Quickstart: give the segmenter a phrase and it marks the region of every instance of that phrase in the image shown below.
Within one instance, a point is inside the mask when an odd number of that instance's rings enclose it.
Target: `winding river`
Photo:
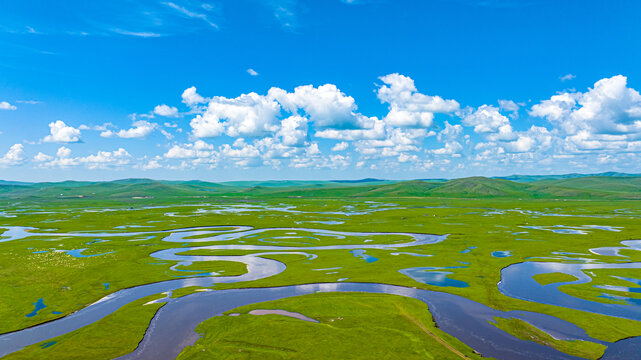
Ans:
[[[522,319],[558,339],[591,341],[608,345],[604,359],[616,358],[639,351],[641,340],[633,338],[611,344],[591,338],[580,327],[548,315],[522,311],[499,311],[465,298],[442,292],[382,284],[341,282],[265,288],[236,289],[199,292],[176,299],[166,298],[167,304],[158,311],[138,348],[124,359],[174,359],[185,346],[195,343],[198,337],[194,330],[199,323],[211,317],[240,306],[319,292],[341,292],[352,291],[391,294],[415,298],[427,304],[434,319],[440,329],[454,336],[481,354],[499,359],[576,359],[554,349],[529,341],[520,340],[490,324],[495,317]],[[148,296],[191,286],[208,287],[218,283],[246,282],[270,277],[285,271],[286,265],[278,261],[261,257],[270,254],[300,254],[312,259],[317,255],[309,252],[342,249],[352,250],[383,249],[390,250],[437,243],[446,239],[446,235],[436,235],[409,233],[383,233],[349,232],[302,228],[278,228],[256,229],[245,226],[216,226],[162,231],[136,232],[85,232],[69,233],[35,232],[33,228],[11,227],[0,236],[0,242],[23,239],[29,237],[110,237],[164,235],[163,241],[181,243],[221,242],[256,236],[275,230],[308,233],[309,237],[320,236],[332,237],[339,240],[349,237],[363,238],[363,242],[358,244],[315,246],[295,246],[223,244],[173,248],[155,252],[149,255],[157,260],[176,261],[185,266],[198,261],[234,261],[246,264],[248,273],[236,276],[204,276],[178,279],[143,285],[117,291],[81,310],[59,319],[21,330],[0,335],[0,356],[14,352],[26,346],[39,343],[81,328],[97,321],[134,301]],[[641,307],[599,303],[575,298],[558,291],[560,284],[540,285],[531,278],[534,274],[559,271],[574,275],[579,279],[573,283],[586,283],[591,279],[581,270],[597,268],[639,268],[641,263],[599,264],[576,264],[533,262],[526,262],[511,265],[502,270],[499,288],[503,294],[520,299],[609,315],[641,320]],[[192,250],[239,250],[256,252],[243,255],[183,255]],[[381,244],[372,243],[368,238],[377,235],[398,236],[400,242],[410,237],[410,241]]]

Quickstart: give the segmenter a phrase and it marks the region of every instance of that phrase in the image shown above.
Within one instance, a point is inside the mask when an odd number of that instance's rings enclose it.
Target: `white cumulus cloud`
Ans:
[[[58,120],[49,124],[50,130],[50,135],[45,136],[43,140],[45,142],[52,142],[69,143],[80,142],[81,131],[71,126],[67,126],[62,120]]]
[[[219,136],[223,131],[231,137],[248,136],[254,137],[268,134],[278,130],[278,121],[277,117],[280,111],[280,107],[277,102],[266,97],[253,93],[248,93],[235,98],[216,97],[212,98],[204,114],[193,119],[190,124],[192,126],[194,136],[199,137],[212,137]]]
[[[66,158],[70,157],[71,154],[71,150],[68,148],[64,146],[61,146],[57,151],[57,156],[61,158]]]
[[[307,114],[316,127],[323,128],[357,128],[361,127],[358,116],[354,113],[356,110],[356,106],[354,98],[343,93],[334,84],[327,84],[317,87],[309,85],[296,87],[292,93],[279,88],[271,88],[268,93],[268,97],[276,100],[281,104],[283,108],[294,114],[301,110]]]
[[[215,156],[214,146],[205,142],[201,140],[197,140],[195,143],[191,144],[175,145],[171,148],[165,153],[164,157],[170,159],[178,159],[201,158],[205,158]]]
[[[206,102],[206,101],[207,100],[197,93],[197,91],[196,87],[192,86],[192,87],[185,89],[183,93],[182,94],[182,102],[191,107]]]
[[[24,146],[21,144],[13,144],[9,149],[4,155],[5,156],[0,157],[0,165],[9,166],[19,165],[23,163],[26,159],[24,151]]]
[[[299,116],[291,116],[281,121],[281,126],[279,131],[277,135],[282,137],[282,143],[287,146],[302,146],[306,143],[308,134],[308,122],[306,118]]]
[[[490,105],[482,105],[477,109],[463,117],[462,124],[466,126],[473,127],[475,133],[485,134],[488,139],[493,140],[514,140],[516,136],[511,125],[509,118],[500,113],[498,108]]]
[[[79,162],[85,164],[86,167],[90,169],[103,169],[118,166],[126,165],[130,163],[132,157],[124,148],[120,148],[114,151],[100,151],[94,155],[91,155],[84,157],[78,159]]]
[[[434,113],[451,113],[457,111],[460,106],[458,102],[454,100],[446,100],[439,96],[431,96],[419,93],[414,83],[414,80],[407,76],[396,73],[380,77],[380,80],[384,83],[379,88],[377,92],[377,96],[381,102],[389,104],[389,114],[383,119],[389,124],[393,126],[404,127],[429,127],[433,125]]]
[[[158,105],[155,107],[153,112],[157,115],[168,117],[177,117],[178,115],[178,109],[175,107],[171,107],[165,104],[160,104],[162,105]]]
[[[158,128],[158,124],[148,122],[143,120],[133,122],[133,127],[129,129],[123,129],[118,131],[106,130],[101,132],[100,136],[107,138],[113,137],[128,138],[144,138],[151,134],[154,130]]]
[[[531,116],[544,118],[559,129],[566,137],[568,149],[573,148],[578,151],[587,150],[610,149],[621,149],[628,148],[630,142],[641,138],[641,96],[638,91],[627,86],[627,77],[620,75],[609,78],[605,78],[598,81],[586,92],[563,92],[533,106],[529,112]]]
[[[38,154],[34,156],[33,160],[36,162],[46,162],[52,160],[53,158],[52,156],[39,152]]]

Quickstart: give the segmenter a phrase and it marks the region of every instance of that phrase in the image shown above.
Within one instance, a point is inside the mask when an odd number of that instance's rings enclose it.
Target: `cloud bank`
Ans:
[[[232,97],[199,93],[195,85],[185,89],[175,104],[160,104],[147,114],[133,116],[131,127],[121,129],[111,124],[75,127],[60,120],[49,123],[49,133],[42,138],[43,143],[65,143],[53,154],[38,150],[38,144],[11,146],[0,160],[2,166],[21,166],[27,163],[40,168],[66,168],[83,166],[88,169],[127,167],[143,170],[215,169],[228,167],[249,168],[367,169],[402,174],[407,171],[424,173],[432,171],[485,173],[494,169],[512,169],[516,172],[543,172],[553,164],[565,164],[571,170],[603,166],[631,166],[637,172],[641,150],[641,96],[638,91],[628,86],[628,79],[621,74],[599,80],[583,91],[565,90],[529,104],[519,100],[497,99],[495,103],[464,105],[454,99],[421,90],[410,76],[394,73],[379,77],[373,88],[375,96],[386,111],[377,115],[360,111],[357,100],[333,84],[302,85],[289,90],[273,87],[263,93],[249,92]],[[75,156],[75,144],[81,142],[81,131],[98,131],[100,138],[123,142],[133,139],[154,143],[147,151],[130,154],[120,143],[107,150]],[[17,110],[8,103],[1,102],[1,109]],[[157,117],[166,118],[164,124],[152,122]]]

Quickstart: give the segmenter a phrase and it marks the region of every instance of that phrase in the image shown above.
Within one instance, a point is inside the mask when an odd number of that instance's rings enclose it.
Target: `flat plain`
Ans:
[[[165,354],[169,358],[243,358],[270,359],[359,358],[448,359],[492,357],[509,359],[511,352],[524,350],[524,358],[618,358],[640,347],[641,325],[641,177],[603,174],[589,177],[506,179],[470,178],[447,181],[281,182],[228,183],[166,182],[134,179],[101,183],[0,184],[0,303],[0,351],[7,359],[148,357],[141,345],[169,343],[161,328],[154,334],[149,323],[171,324],[184,314],[192,323],[177,326],[175,334],[188,340]],[[202,306],[208,302],[222,304],[220,309],[186,313],[187,304]],[[252,310],[285,310],[316,321],[278,314],[252,315]],[[481,345],[492,336],[494,350]],[[56,331],[45,334],[44,325]]]

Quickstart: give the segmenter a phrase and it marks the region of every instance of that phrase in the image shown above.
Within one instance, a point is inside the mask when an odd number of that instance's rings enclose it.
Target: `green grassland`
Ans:
[[[538,177],[507,177],[517,181],[498,178],[471,177],[446,181],[441,180],[386,181],[374,179],[366,179],[361,181],[280,181],[211,183],[200,181],[160,181],[145,179],[127,179],[108,182],[85,182],[69,181],[57,183],[22,183],[0,182],[0,202],[10,205],[16,202],[55,202],[62,199],[66,203],[82,202],[84,204],[106,201],[139,200],[155,203],[170,202],[177,200],[204,199],[226,197],[248,197],[252,198],[281,197],[392,197],[396,196],[409,197],[489,198],[552,199],[641,199],[641,176],[614,173],[596,176]]]
[[[622,279],[623,278],[641,279],[641,269],[594,269],[586,272],[592,279],[591,283],[572,286],[563,285],[559,288],[566,293],[576,297],[590,300],[603,294],[608,295],[621,296],[636,299],[641,303],[641,289],[638,284]],[[629,291],[615,291],[603,288],[605,286],[610,286],[635,289],[635,292]],[[620,300],[612,300],[602,299],[603,302],[622,303]]]
[[[357,293],[325,294],[321,293],[245,306],[227,312],[242,314],[236,317],[218,316],[207,320],[199,325],[195,331],[205,334],[192,346],[185,348],[178,359],[287,359],[357,359],[361,358],[398,359],[478,359],[482,358],[455,338],[437,328],[428,311],[427,306],[421,301],[393,295],[367,294]],[[315,323],[278,315],[249,316],[248,312],[255,309],[281,309],[302,314],[320,322]]]
[[[606,348],[604,345],[592,342],[576,340],[572,341],[568,341],[558,340],[553,337],[522,320],[513,318],[495,318],[497,327],[513,333],[520,339],[525,340],[532,341],[559,349],[561,351],[574,356],[590,359],[597,359],[601,357]]]
[[[555,272],[553,273],[545,273],[534,275],[533,277],[538,283],[542,285],[546,285],[554,283],[560,283],[571,282],[579,279],[572,275],[566,274],[564,273]]]
[[[385,283],[453,293],[501,310],[524,310],[545,313],[573,322],[587,331],[590,336],[609,342],[641,334],[640,322],[514,299],[503,295],[497,289],[501,268],[523,261],[574,261],[559,253],[575,253],[598,262],[641,261],[640,251],[621,251],[626,257],[599,256],[588,252],[591,247],[620,246],[620,241],[641,238],[641,184],[636,177],[610,176],[601,178],[581,177],[516,182],[503,179],[468,178],[449,181],[371,182],[355,183],[223,184],[129,180],[108,183],[0,184],[0,226],[30,226],[46,232],[146,232],[215,225],[244,225],[259,228],[312,228],[360,232],[395,232],[449,234],[444,242],[394,250],[366,250],[379,261],[368,263],[345,250],[308,250],[318,258],[289,254],[264,255],[287,264],[287,269],[278,275],[248,283],[216,284],[213,289],[260,287],[338,281]],[[170,248],[227,244],[274,245],[271,241],[302,248],[323,245],[362,243],[363,237],[334,238],[301,231],[273,230],[259,236],[221,242],[171,243],[162,241],[163,233],[114,237],[34,236],[20,240],[0,242],[0,301],[0,332],[14,331],[70,314],[117,290],[148,283],[173,279],[190,273],[169,270],[177,262],[159,261],[148,254]],[[385,303],[381,325],[398,317],[401,308],[444,341],[470,356],[463,345],[434,328],[425,305],[412,300],[380,295],[335,294],[331,301],[315,300],[314,296],[283,300],[282,306],[310,317],[339,316],[338,310],[354,315],[373,302]],[[191,359],[208,347],[228,352],[233,348],[216,342],[223,338],[242,347],[242,329],[290,325],[303,335],[324,326],[278,316],[217,317],[200,325],[205,337],[181,356]],[[561,291],[580,298],[607,303],[613,301],[599,297],[603,293],[638,297],[638,293],[621,293],[593,286],[636,286],[613,276],[640,278],[641,270],[593,270],[590,284],[560,286]],[[140,338],[155,310],[128,313],[127,318],[134,325],[119,330],[117,337],[98,334],[94,325],[73,332],[78,339],[100,335],[119,355],[132,350],[132,344],[119,342],[120,337]],[[470,284],[464,288],[434,286],[418,282],[398,272],[401,268],[422,267],[455,267],[449,277]],[[405,322],[387,335],[398,334],[397,344],[410,344],[409,351],[445,359],[416,324]],[[572,354],[579,345],[551,341],[516,321],[499,321],[499,328]],[[176,270],[196,270],[234,276],[247,271],[241,263],[222,261],[178,266]],[[60,358],[74,346],[93,359],[92,349],[81,346],[83,341],[59,343],[43,349],[37,344],[25,350]],[[247,344],[244,349],[255,356],[294,356],[311,350],[298,341],[286,346],[298,352],[281,352]],[[614,226],[619,232],[590,229],[580,236],[523,227],[527,226],[552,227],[556,225],[579,228],[585,225]],[[185,254],[212,255],[241,255],[256,252],[237,250],[186,250]],[[399,235],[368,236],[369,244],[407,242],[409,237]],[[540,284],[573,281],[554,273],[536,276]],[[123,321],[122,311],[135,307],[133,303],[100,321]],[[32,317],[27,317],[40,297],[48,307]],[[78,258],[57,250],[85,249],[84,255],[105,254]],[[350,329],[345,336],[354,341],[360,336],[375,336]],[[356,341],[349,352],[367,358],[367,349],[358,349]],[[491,257],[492,251],[511,251],[511,257]],[[339,335],[330,326],[325,334],[327,342]],[[592,358],[603,349],[590,347],[584,356]],[[174,297],[194,292],[196,287],[175,291]],[[409,252],[433,256],[421,257],[391,252]],[[365,320],[357,317],[352,325]],[[339,267],[331,271],[316,270]],[[312,356],[329,356],[320,352]]]
[[[124,306],[114,313],[94,323],[83,328],[49,340],[40,344],[36,344],[14,353],[7,355],[5,359],[17,360],[22,359],[94,359],[98,360],[109,359],[124,355],[135,350],[145,333],[146,328],[158,309],[164,305],[163,303],[148,303],[163,297],[155,295],[138,300]]]

